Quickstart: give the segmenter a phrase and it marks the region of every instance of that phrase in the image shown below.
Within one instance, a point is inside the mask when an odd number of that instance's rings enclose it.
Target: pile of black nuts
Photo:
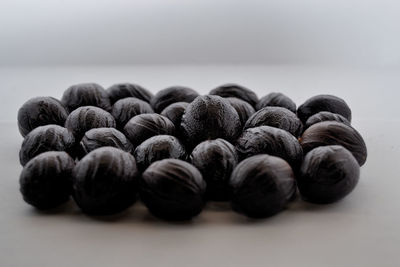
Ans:
[[[28,100],[18,111],[18,124],[20,132],[24,138],[20,152],[20,163],[24,166],[20,178],[20,190],[25,201],[38,209],[52,209],[68,201],[71,195],[82,212],[91,215],[110,215],[123,211],[140,199],[154,216],[167,220],[189,220],[201,212],[207,201],[229,201],[234,211],[253,218],[265,218],[280,212],[299,194],[304,201],[322,204],[338,201],[350,193],[359,181],[360,168],[366,161],[367,149],[362,137],[351,125],[351,110],[343,99],[330,95],[318,95],[309,99],[299,107],[288,97],[280,93],[271,93],[259,99],[252,90],[236,84],[226,84],[211,90],[208,95],[200,95],[192,89],[180,86],[167,87],[154,95],[139,85],[127,83],[116,84],[105,90],[97,83],[71,85],[64,93],[60,101],[51,97],[39,97]]]

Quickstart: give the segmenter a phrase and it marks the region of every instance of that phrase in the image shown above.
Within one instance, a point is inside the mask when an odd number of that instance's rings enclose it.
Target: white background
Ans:
[[[281,267],[292,266],[322,267],[351,266],[399,266],[400,226],[399,104],[400,94],[400,5],[398,1],[308,1],[234,1],[189,1],[177,0],[153,1],[76,1],[22,1],[0,0],[0,267],[51,266],[267,266]],[[69,85],[82,82],[97,82],[106,87],[116,82],[136,82],[155,92],[168,86],[178,84],[189,86],[204,94],[214,87],[226,82],[237,82],[254,90],[260,97],[272,91],[280,91],[291,97],[298,105],[315,94],[330,93],[344,98],[353,110],[353,124],[365,138],[369,154],[367,162],[362,168],[360,181],[354,192],[342,201],[331,205],[317,206],[297,200],[282,213],[266,220],[251,221],[230,211],[229,206],[212,203],[193,222],[180,224],[162,222],[150,216],[142,205],[137,204],[121,215],[97,220],[81,214],[73,202],[52,213],[39,213],[23,202],[18,190],[18,179],[21,168],[18,161],[18,153],[22,139],[16,127],[16,111],[28,98],[40,95],[51,95],[59,98]]]

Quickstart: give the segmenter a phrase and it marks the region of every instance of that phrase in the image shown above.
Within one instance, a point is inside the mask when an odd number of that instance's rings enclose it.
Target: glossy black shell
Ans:
[[[305,131],[300,139],[301,145],[305,153],[306,153],[317,147],[321,146],[334,145],[340,145],[344,147],[350,151],[356,159],[361,167],[366,162],[367,156],[367,150],[366,145],[361,135],[352,127],[339,122],[333,121],[325,121],[313,125]]]
[[[168,106],[173,103],[180,102],[187,102],[189,103],[193,101],[199,94],[194,90],[190,88],[181,86],[172,86],[159,91],[151,100],[150,102],[155,112],[159,113]]]
[[[259,154],[267,154],[280,157],[287,161],[295,170],[300,166],[303,156],[303,151],[297,139],[287,131],[269,126],[258,126],[260,127],[250,128],[244,131],[237,141],[236,147],[240,161],[248,157]]]
[[[265,96],[260,99],[256,106],[256,109],[259,110],[265,107],[270,106],[276,106],[285,108],[293,112],[294,113],[296,113],[296,105],[290,98],[283,94],[282,93],[272,92]]]
[[[237,112],[239,116],[239,119],[241,123],[242,127],[244,126],[249,117],[255,113],[255,111],[253,107],[247,102],[238,98],[234,97],[229,97],[225,98],[234,108]]]
[[[286,108],[269,106],[261,109],[252,115],[247,121],[244,127],[246,129],[261,126],[270,126],[282,129],[289,132],[296,137],[301,136],[303,127],[302,123],[295,114]]]
[[[75,139],[72,133],[65,128],[58,125],[46,125],[44,126],[40,126],[36,128],[32,131],[24,138],[19,154],[20,162],[23,166],[30,160],[36,156],[44,152],[51,151],[65,151],[74,156],[75,143]]]
[[[184,114],[185,110],[189,104],[190,103],[184,102],[176,102],[166,107],[160,114],[166,117],[171,120],[174,124],[176,129],[179,129],[180,127],[181,122],[183,114]]]
[[[341,199],[350,193],[354,189],[358,182],[360,173],[360,168],[358,163],[352,154],[348,150],[341,146],[323,146],[311,150],[305,157],[300,170],[300,174],[297,178],[298,187],[303,199],[310,202],[317,203],[331,203]]]
[[[116,126],[116,122],[114,118],[111,114],[104,110],[97,107],[91,106],[86,106],[84,107],[80,107],[71,112],[66,121],[65,126],[67,128],[71,131],[78,140],[81,139],[86,132],[91,129],[96,128],[110,127],[115,128]]]
[[[137,169],[134,157],[129,153],[113,147],[103,147],[93,151],[88,154],[80,161],[76,165],[73,171],[73,196],[75,201],[83,212],[92,215],[108,215],[120,212],[132,205],[135,201],[137,197],[139,173]]]
[[[36,97],[29,100],[22,105],[18,112],[18,125],[20,133],[24,137],[30,132],[37,127],[46,125],[50,124],[54,124],[64,126],[65,121],[68,115],[68,112],[65,108],[60,101],[52,97]]]
[[[291,168],[287,162],[280,158],[264,154],[250,157],[238,164],[233,172],[229,183],[232,191],[232,206],[234,210],[249,217],[258,218],[263,218],[271,216],[284,209],[287,204],[293,197],[296,192],[296,185],[293,172]]]
[[[342,116],[341,115],[325,111],[324,111],[317,113],[308,118],[305,124],[305,127],[306,129],[315,124],[320,122],[327,121],[335,121],[343,123],[346,125],[351,126],[351,124],[347,119]]]
[[[236,84],[232,83],[228,83],[220,86],[214,89],[209,92],[210,95],[217,95],[223,97],[235,97],[243,100],[247,102],[254,107],[255,107],[258,102],[258,98],[256,94],[251,90],[243,86]]]
[[[21,193],[25,202],[39,209],[48,209],[55,208],[68,201],[72,190],[71,180],[73,168],[75,164],[73,159],[65,152],[58,152],[52,151],[50,152],[45,152],[35,157],[26,164],[21,173],[19,180]]]
[[[62,104],[71,112],[76,109],[83,106],[94,106],[98,107],[107,111],[111,111],[111,104],[107,93],[104,88],[99,85],[95,83],[83,83],[75,85],[69,87],[64,93],[61,100]]]
[[[137,98],[149,103],[153,95],[151,92],[139,85],[130,83],[119,83],[113,85],[109,87],[106,91],[108,94],[111,104],[113,104],[119,100],[124,98],[133,97]]]
[[[160,218],[167,220],[188,220],[200,213],[204,205],[203,195],[206,188],[206,184],[202,177],[200,172],[192,165],[183,161],[175,159],[165,159],[163,160],[154,162],[142,175],[141,183],[140,198],[152,214]]]
[[[187,154],[185,148],[181,142],[175,137],[170,135],[158,135],[150,138],[146,140],[137,147],[134,152],[134,155],[136,159],[137,165],[140,171],[143,171],[154,162],[162,159],[171,158],[185,160],[187,159]]]
[[[182,118],[181,129],[184,141],[185,141],[188,147],[192,148],[204,140],[211,139],[222,138],[231,142],[234,142],[238,135],[240,134],[241,128],[239,117],[236,111],[225,98],[217,96],[206,95],[208,96],[200,96],[193,101],[186,109]]]
[[[230,199],[229,184],[229,179],[232,172],[238,162],[238,157],[234,146],[227,141],[219,138],[214,140],[207,140],[201,143],[194,148],[190,156],[190,162],[202,173],[203,179],[207,182],[206,196],[208,199],[218,201],[226,201]]]
[[[154,112],[149,103],[134,97],[130,97],[119,100],[113,105],[111,114],[112,114],[116,121],[118,129],[122,129],[130,119],[137,115],[149,113],[154,113]]]
[[[327,111],[333,113],[339,114],[346,118],[350,123],[352,117],[350,108],[349,107],[344,100],[338,97],[331,95],[318,95],[309,99],[300,106],[297,110],[297,114],[300,119],[303,123],[306,123],[307,119],[313,115],[322,111]]]

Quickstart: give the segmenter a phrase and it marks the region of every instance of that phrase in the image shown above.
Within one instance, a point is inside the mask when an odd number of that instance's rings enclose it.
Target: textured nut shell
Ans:
[[[240,120],[242,126],[244,126],[249,117],[255,113],[255,111],[253,107],[247,102],[238,98],[234,97],[229,97],[225,99],[234,107],[234,108],[237,112],[239,116],[239,120]]]
[[[256,109],[259,110],[265,107],[270,106],[276,106],[285,108],[293,112],[294,113],[296,113],[296,105],[290,98],[283,94],[282,93],[272,92],[265,96],[260,99],[256,106]]]
[[[190,103],[184,102],[176,102],[178,103],[174,103],[166,107],[161,113],[161,114],[171,120],[174,124],[176,129],[179,129],[181,123],[182,117],[185,111],[185,110],[189,104]]]
[[[107,111],[111,111],[111,104],[107,93],[104,88],[99,85],[95,83],[83,83],[75,85],[69,87],[64,93],[61,100],[62,103],[70,112],[80,107],[85,106],[94,106],[98,107]]]
[[[134,97],[142,100],[148,103],[149,103],[153,95],[151,92],[139,85],[130,83],[119,83],[113,85],[109,87],[106,91],[110,99],[111,104],[113,104],[119,100],[125,98],[130,97]]]
[[[189,103],[193,101],[199,94],[194,90],[190,88],[181,86],[172,86],[159,91],[151,100],[150,102],[155,112],[159,113],[168,106],[173,103],[180,102],[187,102]]]
[[[257,103],[258,102],[258,98],[256,94],[251,90],[243,86],[236,84],[232,83],[228,83],[220,86],[210,91],[209,95],[217,95],[223,97],[235,97],[243,100],[247,102],[254,107]]]
[[[323,111],[313,115],[307,119],[305,126],[306,129],[315,124],[320,122],[327,121],[334,121],[343,123],[346,125],[351,126],[351,124],[347,119],[342,116],[341,115],[325,111]]]
[[[119,100],[113,105],[111,113],[115,119],[117,123],[118,128],[122,129],[130,119],[137,115],[149,113],[154,113],[154,112],[150,105],[146,102],[137,98],[130,97]]]

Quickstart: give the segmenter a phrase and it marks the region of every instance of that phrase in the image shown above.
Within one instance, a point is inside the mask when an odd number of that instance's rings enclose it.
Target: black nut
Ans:
[[[160,114],[166,117],[172,121],[175,126],[176,129],[179,129],[180,127],[181,122],[183,114],[184,114],[185,110],[189,104],[190,103],[184,102],[176,102],[166,107]]]
[[[110,127],[114,128],[116,127],[116,123],[114,118],[111,114],[104,110],[97,107],[91,106],[87,106],[83,107],[80,107],[71,112],[66,121],[65,126],[67,128],[71,131],[79,141],[87,131],[94,128]]]
[[[190,88],[181,86],[173,86],[159,91],[150,101],[151,105],[156,113],[159,113],[168,106],[173,103],[180,102],[185,102],[189,103],[193,101],[197,96],[199,96],[197,92]]]
[[[280,158],[264,154],[250,157],[237,165],[233,172],[229,183],[232,191],[232,206],[234,210],[249,217],[258,218],[263,218],[271,216],[283,210],[296,192],[296,185],[292,169],[286,161]]]
[[[113,128],[95,128],[86,132],[84,136],[80,142],[80,157],[84,157],[83,156],[98,148],[103,147],[109,146],[118,148],[129,153],[133,152],[133,146],[130,141],[126,138],[124,134],[117,130]]]
[[[361,167],[366,162],[367,156],[367,150],[366,145],[362,137],[353,127],[334,121],[325,121],[313,125],[305,131],[300,139],[301,146],[306,154],[313,149],[320,146],[335,145],[340,145],[344,147],[350,151],[356,159]]]
[[[253,107],[247,102],[238,98],[234,97],[229,97],[225,98],[234,108],[237,112],[239,116],[239,119],[241,123],[242,127],[244,126],[249,117],[255,113],[255,111]]]
[[[154,112],[149,103],[134,97],[130,97],[119,100],[113,105],[111,114],[112,114],[116,121],[118,129],[122,129],[130,119],[137,115],[149,113],[154,113]]]
[[[313,115],[322,111],[327,111],[333,113],[339,114],[346,118],[351,123],[351,111],[349,107],[344,100],[338,97],[331,95],[318,95],[309,99],[300,106],[297,110],[297,114],[300,119],[303,123],[306,123],[307,119]]]
[[[39,209],[48,209],[55,208],[68,201],[72,190],[71,179],[72,175],[72,171],[75,165],[74,160],[65,152],[58,152],[53,151],[49,152],[45,152],[35,157],[27,163],[23,169],[19,179],[21,193],[25,202]]]
[[[58,125],[47,125],[43,126],[40,126],[31,131],[24,139],[19,154],[20,162],[23,166],[30,160],[36,156],[44,152],[51,151],[65,151],[74,157],[75,151],[75,139],[72,133],[65,128]]]
[[[324,111],[317,113],[308,118],[305,124],[305,127],[306,129],[315,124],[320,122],[327,121],[334,121],[343,123],[349,126],[351,126],[351,124],[347,119],[342,116],[341,115],[325,111]]]
[[[255,107],[258,101],[258,98],[256,94],[251,90],[243,86],[236,84],[232,83],[228,83],[220,86],[210,91],[209,95],[217,95],[225,98],[230,97],[235,97],[243,100],[247,102],[254,107]]]
[[[140,198],[153,215],[162,219],[178,221],[181,220],[188,220],[200,213],[204,205],[203,195],[206,188],[206,184],[202,177],[200,172],[192,165],[186,162],[176,159],[164,159],[164,160],[153,162],[142,175],[140,191]]]
[[[354,189],[357,184],[359,179],[360,169],[358,162],[348,150],[341,146],[325,146],[321,147],[318,147],[310,151],[305,157],[300,170],[300,174],[297,178],[298,188],[303,199],[310,202],[322,204],[335,202],[345,197]]]
[[[294,113],[289,110],[285,108],[279,107],[269,106],[264,108],[263,108],[258,111],[251,116],[245,124],[244,129],[246,129],[261,126],[270,126],[282,129],[289,132],[296,137],[301,136],[303,127],[302,123]]]
[[[80,84],[74,85],[68,88],[64,93],[61,100],[62,104],[71,112],[76,109],[83,106],[94,106],[98,107],[107,111],[111,111],[111,104],[107,93],[104,88],[99,85],[95,83],[84,83]]]
[[[206,195],[207,199],[218,201],[226,201],[230,199],[229,184],[229,179],[233,170],[236,166],[238,162],[238,157],[234,146],[225,140],[221,139],[217,139],[215,140],[206,140],[195,147],[190,156],[190,161],[201,173],[207,184]]]
[[[124,132],[127,137],[136,148],[139,145],[144,141],[149,138],[156,135],[164,135],[162,134],[170,135],[174,135],[175,131],[175,128],[172,122],[167,118],[161,115],[157,114],[142,114],[134,117],[126,124],[124,128]]]
[[[95,150],[86,155],[82,160],[77,163],[73,171],[73,198],[83,212],[92,215],[111,215],[123,211],[134,203],[137,198],[139,173],[137,169],[134,157],[129,153],[113,147],[103,147]]]
[[[260,99],[256,106],[256,109],[259,110],[265,107],[270,106],[276,106],[285,108],[293,112],[294,113],[296,113],[296,105],[290,98],[285,95],[281,93],[272,92],[265,96]]]
[[[20,133],[24,137],[30,132],[37,127],[46,125],[50,124],[54,124],[64,126],[65,121],[68,115],[68,112],[65,108],[60,101],[52,97],[36,97],[29,100],[22,105],[18,112],[18,125]]]
[[[187,107],[182,118],[181,129],[183,137],[188,147],[192,148],[204,140],[211,139],[222,138],[232,143],[237,137],[240,134],[241,128],[239,117],[235,109],[231,106],[227,100],[222,97],[206,95],[208,96],[199,96]]]
[[[285,160],[296,170],[300,167],[301,162],[303,158],[303,151],[297,139],[287,131],[277,128],[269,126],[258,126],[260,127],[250,128],[244,131],[237,141],[236,147],[240,161],[248,157],[259,154],[267,154],[283,158]]]
[[[135,149],[134,154],[137,164],[139,170],[143,172],[149,166],[154,162],[160,160],[170,158],[185,160],[187,159],[187,154],[185,148],[177,138],[173,136],[169,135],[158,135],[150,138],[146,140],[142,143]]]
[[[149,103],[153,95],[151,92],[139,85],[130,83],[119,83],[111,86],[106,90],[110,99],[111,104],[113,104],[119,100],[124,98],[133,97],[140,99],[148,103]]]

